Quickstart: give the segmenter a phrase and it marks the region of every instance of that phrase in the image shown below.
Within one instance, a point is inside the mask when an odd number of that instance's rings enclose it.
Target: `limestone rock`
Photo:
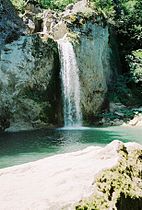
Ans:
[[[63,38],[65,35],[66,33],[67,35],[68,31],[66,24],[62,21],[61,21],[57,24],[56,24],[53,30],[53,36],[55,40],[57,40]]]
[[[126,108],[126,106],[121,103],[116,103],[110,102],[109,107],[109,111],[111,112],[115,112]]]
[[[85,14],[84,12],[78,10],[75,14],[74,6],[68,13],[64,12],[61,17],[62,21],[55,26],[53,32],[54,39],[67,38],[73,43],[79,70],[81,98],[81,107],[83,115],[83,119],[89,123],[93,123],[96,114],[98,113],[103,109],[108,109],[108,103],[106,99],[106,95],[108,90],[108,84],[110,84],[112,80],[115,76],[119,65],[118,66],[116,62],[112,62],[113,49],[110,46],[110,34],[108,26],[106,24],[103,16],[98,16],[94,11],[90,10],[85,10]],[[81,3],[81,0],[76,4]]]
[[[94,194],[87,199],[80,202],[81,204],[77,205],[76,208],[78,210],[86,209],[87,210],[91,209],[106,210],[111,210],[115,209],[120,210],[140,210],[142,206],[142,174],[141,176],[142,170],[142,146],[135,143],[129,143],[125,144],[113,142],[106,147],[107,154],[110,154],[108,148],[115,148],[119,155],[119,159],[117,165],[111,168],[112,169],[107,169],[101,172],[97,175],[93,184],[94,186]],[[115,147],[118,146],[118,150],[117,147]]]
[[[17,124],[21,119],[28,123],[28,127],[32,127],[29,125],[37,125],[40,121],[42,125],[47,122],[53,124],[59,124],[62,120],[61,99],[60,86],[59,82],[60,78],[59,74],[60,64],[58,56],[57,44],[52,40],[53,45],[51,44],[48,48],[50,37],[56,40],[67,36],[73,44],[76,55],[78,66],[80,71],[79,74],[81,86],[81,107],[84,121],[92,124],[95,120],[96,114],[108,108],[108,102],[106,98],[108,89],[108,84],[110,84],[112,79],[115,75],[118,66],[116,62],[112,62],[112,58],[114,53],[111,47],[111,38],[110,31],[103,16],[99,15],[87,6],[86,5],[87,1],[79,1],[74,5],[68,7],[67,11],[59,14],[50,10],[42,10],[29,6],[22,18],[27,26],[29,27],[30,34],[37,33],[42,37],[43,42],[40,40],[37,41],[36,35],[30,36],[25,36],[18,37],[24,32],[24,27],[21,19],[16,16],[16,13],[13,7],[12,13],[7,14],[11,4],[6,0],[6,3],[0,4],[7,10],[6,19],[2,16],[2,20],[0,22],[4,28],[0,36],[0,42],[3,47],[1,54],[0,73],[0,82],[1,100],[0,109],[8,110],[7,114],[2,117],[2,113],[0,113],[0,121],[1,129],[8,127],[11,120]],[[3,8],[0,12],[3,13]],[[39,107],[39,100],[41,103]],[[51,88],[53,91],[53,96],[52,93]],[[45,112],[47,113],[45,118]]]
[[[19,36],[23,33],[25,29],[24,28],[24,24],[23,24],[21,19],[18,16],[10,0],[0,0],[0,32],[1,30],[0,37],[0,50],[3,47],[4,43],[9,43],[13,41],[14,40],[18,39]]]
[[[107,85],[111,80],[111,76],[112,72],[111,69],[110,60],[111,50],[108,44],[108,39],[109,35],[107,26],[103,28],[103,27],[96,24],[93,24],[89,23],[83,26],[83,32],[80,36],[80,44],[76,46],[76,52],[78,63],[79,68],[80,70],[81,92],[81,101],[82,109],[86,116],[94,116],[96,112],[98,112],[103,104],[105,100],[105,98],[107,91]],[[86,35],[83,34],[85,33]]]
[[[132,120],[131,120],[126,124],[123,125],[128,126],[136,127],[134,126],[138,127],[142,127],[142,114],[137,114],[137,116],[136,114]]]
[[[6,45],[1,52],[0,67],[0,92],[1,90],[0,99],[0,118],[5,119],[12,125],[13,123],[27,129],[37,126],[37,121],[41,125],[45,123],[54,124],[58,123],[58,116],[56,115],[56,111],[58,106],[58,102],[56,102],[57,97],[59,97],[57,89],[60,89],[58,79],[58,59],[57,46],[54,41],[49,39],[47,42],[43,42],[36,34],[32,36],[22,36],[18,40]],[[2,127],[7,128],[5,120],[1,121],[0,119],[0,123]],[[23,126],[24,121],[27,126]]]
[[[89,147],[83,150],[75,152],[57,155],[33,162],[22,165],[0,170],[0,199],[1,209],[12,210],[10,209],[21,210],[33,209],[42,210],[59,210],[63,209],[67,210],[76,209],[86,209],[111,210],[115,209],[120,210],[140,210],[142,205],[142,178],[141,174],[142,166],[142,146],[135,143],[130,143],[124,144],[118,141],[114,141],[102,149],[102,147]]]

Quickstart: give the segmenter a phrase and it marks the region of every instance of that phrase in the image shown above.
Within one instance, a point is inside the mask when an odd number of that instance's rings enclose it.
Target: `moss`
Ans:
[[[87,25],[93,24],[102,25],[100,26],[105,27],[107,23],[107,21],[104,15],[103,14],[103,13],[98,14],[98,13],[90,8],[85,8],[87,9],[82,12],[78,12],[78,13],[67,16],[65,19],[67,25],[71,30],[72,31],[77,28],[79,28],[81,33],[85,33],[85,31],[87,32],[86,35],[89,35],[87,34],[91,32],[91,31],[84,30],[84,25],[85,25],[89,24]]]
[[[80,36],[76,33],[72,31],[70,32],[68,32],[67,36],[70,41],[71,41],[73,45],[79,45],[80,41]]]
[[[139,210],[140,208],[139,207],[142,203],[142,190],[141,186],[142,174],[141,175],[142,162],[141,158],[142,154],[142,150],[135,150],[128,153],[127,149],[123,146],[119,149],[120,159],[118,165],[111,169],[106,170],[100,173],[96,178],[94,183],[95,183],[97,190],[96,194],[90,197],[89,199],[81,201],[80,204],[76,205],[75,209],[80,210],[85,210],[83,209],[90,210],[103,210],[114,209],[129,210],[133,208],[130,206],[136,203],[138,205],[135,205],[135,210]],[[127,208],[124,207],[127,206]]]
[[[53,52],[57,54],[58,49],[57,47],[57,43],[52,39],[50,38],[46,39],[48,40],[43,42],[41,38],[40,39],[39,35],[35,35],[37,34],[31,36],[32,38],[33,46],[32,55],[36,58],[37,56],[38,58],[40,54],[41,56],[45,53],[48,53],[46,54],[50,59],[50,57],[53,53]]]
[[[142,59],[142,50],[140,48],[139,50],[133,51],[133,55],[139,59]]]

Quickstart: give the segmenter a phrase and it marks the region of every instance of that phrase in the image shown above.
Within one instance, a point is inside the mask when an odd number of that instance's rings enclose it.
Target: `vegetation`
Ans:
[[[119,209],[123,209],[127,210],[134,209],[140,209],[140,208],[142,204],[142,199],[141,190],[138,184],[137,184],[139,179],[139,181],[141,180],[140,169],[141,165],[140,160],[140,153],[135,150],[132,150],[134,151],[128,153],[126,147],[121,146],[118,150],[120,157],[119,161],[120,160],[118,165],[110,169],[105,170],[99,174],[96,178],[94,184],[95,182],[96,194],[87,199],[80,201],[81,202],[77,205],[76,206],[76,210],[98,210]],[[136,183],[133,179],[134,176],[137,180],[137,182]]]
[[[14,4],[17,9],[23,11],[25,7],[28,2],[32,2],[33,4],[37,4],[42,8],[48,9],[46,8],[56,9],[63,10],[68,4],[73,3],[76,1],[74,0],[11,0],[13,4]]]
[[[133,81],[136,83],[142,82],[142,49],[138,49],[140,50],[132,51],[131,55],[128,55],[127,58],[128,64],[129,62],[130,73]]]
[[[37,1],[43,6],[41,7],[44,7],[48,8],[49,7],[53,9],[64,9],[68,4],[73,3],[76,1],[74,0],[41,0]]]
[[[122,66],[122,75],[118,76],[117,80],[114,85],[113,89],[110,93],[111,97],[113,97],[114,101],[120,102],[126,105],[142,105],[142,99],[141,101],[142,95],[142,24],[141,26],[142,20],[142,0],[105,0],[107,1],[99,0],[91,0],[92,5],[98,10],[102,11],[105,15],[110,23],[114,28],[117,35]],[[112,96],[111,94],[113,92]]]

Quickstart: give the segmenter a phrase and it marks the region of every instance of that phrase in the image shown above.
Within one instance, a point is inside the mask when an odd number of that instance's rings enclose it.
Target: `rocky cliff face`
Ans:
[[[59,64],[56,43],[52,40],[49,39],[46,43],[42,42],[40,38],[36,34],[31,36],[21,36],[18,40],[13,42],[10,44],[6,44],[4,48],[1,52],[0,69],[0,88],[1,92],[0,99],[1,115],[2,115],[0,123],[2,130],[9,126],[10,123],[16,125],[19,129],[23,128],[28,129],[40,125],[56,123],[58,122],[58,117],[56,114],[58,110],[59,98],[59,77],[57,69]]]
[[[12,42],[12,41],[17,39],[24,31],[24,25],[22,21],[18,16],[13,6],[9,0],[0,0],[0,49],[5,43],[9,43]]]
[[[55,41],[53,41],[67,36],[73,44],[80,72],[79,73],[81,89],[81,106],[84,122],[94,123],[95,115],[101,111],[104,107],[107,108],[107,102],[106,98],[108,86],[117,69],[116,64],[112,62],[112,58],[113,52],[111,46],[109,29],[103,16],[100,16],[86,6],[78,4],[69,6],[65,12],[58,14],[54,12],[46,10],[40,10],[40,22],[38,35],[24,35],[25,27],[22,21],[17,15],[11,4],[8,0],[4,2],[0,0],[1,5],[0,12],[2,14],[2,18],[0,22],[0,27],[2,32],[0,36],[1,51],[0,66],[0,89],[1,93],[0,98],[0,129],[3,130],[14,123],[15,127],[18,123],[19,128],[28,128],[35,127],[39,125],[58,125],[62,123],[61,96],[59,68],[60,70],[60,62],[59,62],[57,45]],[[34,18],[27,20],[29,14],[38,17],[37,11],[34,15],[34,11],[27,10],[24,17],[28,23],[31,20],[34,26]],[[29,25],[26,26],[30,29]]]
[[[43,40],[37,35],[25,35],[26,31],[28,31],[23,21],[18,16],[13,6],[9,0],[0,0],[0,12],[1,16],[0,23],[0,28],[1,32],[0,37],[0,93],[0,131],[2,131],[9,127],[16,129],[29,129],[46,125],[50,126],[58,124],[58,120],[61,112],[59,110],[60,99],[59,66],[59,61],[56,43],[50,39]]]
[[[55,39],[63,38],[64,36],[71,40],[73,44],[79,69],[81,98],[81,107],[83,115],[83,119],[89,123],[93,123],[95,119],[95,115],[100,112],[105,108],[106,110],[108,106],[107,96],[108,86],[114,78],[116,74],[118,67],[117,57],[115,61],[114,59],[113,52],[116,55],[112,46],[111,39],[111,35],[107,24],[103,16],[99,16],[95,13],[91,9],[82,7],[76,8],[75,13],[73,9],[69,12],[64,13],[62,22],[59,22],[53,29],[53,35]],[[78,12],[76,11],[78,8]],[[62,31],[62,33],[59,32]]]
[[[83,30],[80,36],[80,44],[76,46],[76,52],[78,63],[79,68],[80,70],[81,92],[81,103],[82,109],[84,116],[85,120],[86,118],[90,120],[91,120],[91,117],[95,116],[95,114],[99,112],[104,104],[105,103],[108,84],[111,80],[113,72],[111,67],[110,58],[112,52],[110,47],[109,44],[109,36],[108,27],[106,26],[104,27],[97,24],[93,24],[89,22],[85,25],[84,24]]]

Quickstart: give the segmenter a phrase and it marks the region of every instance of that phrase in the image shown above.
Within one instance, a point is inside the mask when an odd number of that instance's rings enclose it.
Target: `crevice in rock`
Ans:
[[[142,198],[133,197],[133,198],[129,196],[125,196],[122,192],[120,195],[120,197],[117,202],[116,205],[117,210],[142,210]]]

